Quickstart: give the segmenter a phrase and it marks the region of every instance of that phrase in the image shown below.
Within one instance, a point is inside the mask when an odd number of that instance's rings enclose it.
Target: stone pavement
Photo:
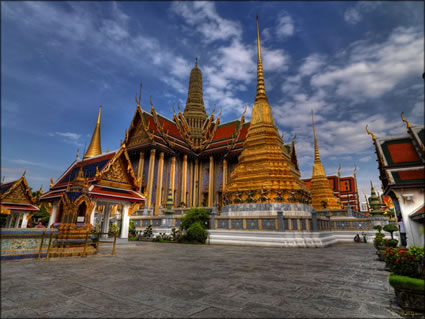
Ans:
[[[369,244],[349,244],[317,249],[242,247],[172,244],[137,242],[136,247],[118,247],[116,256],[99,256],[58,258],[49,260],[26,260],[1,262],[1,318],[43,317],[66,318],[129,318],[174,317],[245,318],[249,317],[312,318],[344,317],[349,318],[399,318],[400,309],[395,305],[394,293],[388,282],[389,273],[383,270],[384,264],[376,260],[375,249]],[[111,250],[104,248],[107,254]]]

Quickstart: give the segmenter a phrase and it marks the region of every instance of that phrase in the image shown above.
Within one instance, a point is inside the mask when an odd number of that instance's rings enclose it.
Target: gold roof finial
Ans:
[[[39,195],[40,197],[43,193],[42,186],[44,185],[41,185],[39,191]]]
[[[376,138],[374,134],[368,130],[368,125],[365,126],[365,127],[368,134],[372,136],[373,141],[375,141]]]
[[[339,162],[339,165],[337,173],[338,177],[340,177],[341,169],[341,165]]]
[[[406,120],[403,116],[404,112],[401,113],[401,118],[403,122],[405,122],[408,129],[411,128],[411,125],[408,120]]]
[[[140,108],[141,101],[142,85],[142,80],[140,83],[139,93],[139,97],[137,100],[137,94],[135,97],[136,103],[138,108],[139,106]]]
[[[84,159],[94,157],[99,155],[102,153],[101,148],[101,136],[100,132],[101,114],[101,104],[99,107],[99,111],[95,129],[94,130],[92,138],[88,148],[83,158]]]
[[[258,53],[257,62],[257,90],[255,100],[256,101],[263,99],[267,101],[267,98],[265,88],[264,80],[262,63],[261,56],[261,48],[259,31],[258,16],[257,14],[256,18],[257,26],[257,55]]]
[[[77,161],[80,160],[79,155],[79,149],[77,149],[76,155],[76,159]]]
[[[51,176],[50,182],[50,186],[51,188],[54,184],[53,176],[52,178]]]
[[[319,151],[318,146],[316,133],[315,126],[314,117],[314,113],[312,109],[312,122],[313,126],[314,142],[314,161],[320,161]]]
[[[26,170],[25,168],[22,176],[25,176],[26,172]]]
[[[355,166],[353,173],[354,178],[356,178],[357,166]]]
[[[198,59],[196,56],[195,61],[195,67],[198,67]]]

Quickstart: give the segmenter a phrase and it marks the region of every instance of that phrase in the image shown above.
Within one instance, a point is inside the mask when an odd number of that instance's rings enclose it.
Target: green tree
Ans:
[[[46,226],[48,223],[50,218],[50,214],[47,211],[45,207],[45,203],[41,203],[40,210],[31,217],[31,222],[34,226],[36,223],[36,221],[41,220],[42,224]],[[39,190],[35,192],[32,192],[32,195],[35,200],[35,203],[38,207],[40,204],[40,197],[41,195]]]

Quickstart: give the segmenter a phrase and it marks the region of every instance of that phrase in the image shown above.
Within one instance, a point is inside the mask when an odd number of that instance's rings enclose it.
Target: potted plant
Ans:
[[[391,239],[385,242],[388,247],[392,247],[394,248],[397,246],[398,242],[398,240],[394,239],[393,234],[396,231],[398,231],[398,227],[391,223],[386,225],[383,228],[383,230],[390,233],[391,237]]]
[[[375,234],[374,245],[375,248],[377,249],[376,254],[378,255],[378,259],[381,261],[384,261],[385,255],[384,257],[385,249],[385,244],[384,239],[385,235],[383,234],[382,233],[382,226],[378,225],[376,225],[372,228],[379,231]]]
[[[389,278],[390,285],[394,288],[397,300],[401,308],[408,310],[419,311],[425,311],[424,303],[425,293],[424,253],[424,247],[411,247],[410,250],[399,250],[394,248],[390,248],[385,251],[385,261],[392,272]]]

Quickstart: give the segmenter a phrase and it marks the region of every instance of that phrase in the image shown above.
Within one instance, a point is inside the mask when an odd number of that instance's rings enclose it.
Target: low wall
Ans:
[[[49,228],[45,229],[41,228],[23,229],[15,229],[17,228],[10,229],[4,228],[0,230],[1,245],[0,256],[1,260],[5,260],[29,258],[36,258],[38,255],[43,231],[45,231],[44,245],[47,246],[48,244],[50,233],[52,230]],[[47,251],[47,247],[45,247],[42,250],[41,256],[45,256]],[[58,230],[54,229],[52,233],[57,234]]]

